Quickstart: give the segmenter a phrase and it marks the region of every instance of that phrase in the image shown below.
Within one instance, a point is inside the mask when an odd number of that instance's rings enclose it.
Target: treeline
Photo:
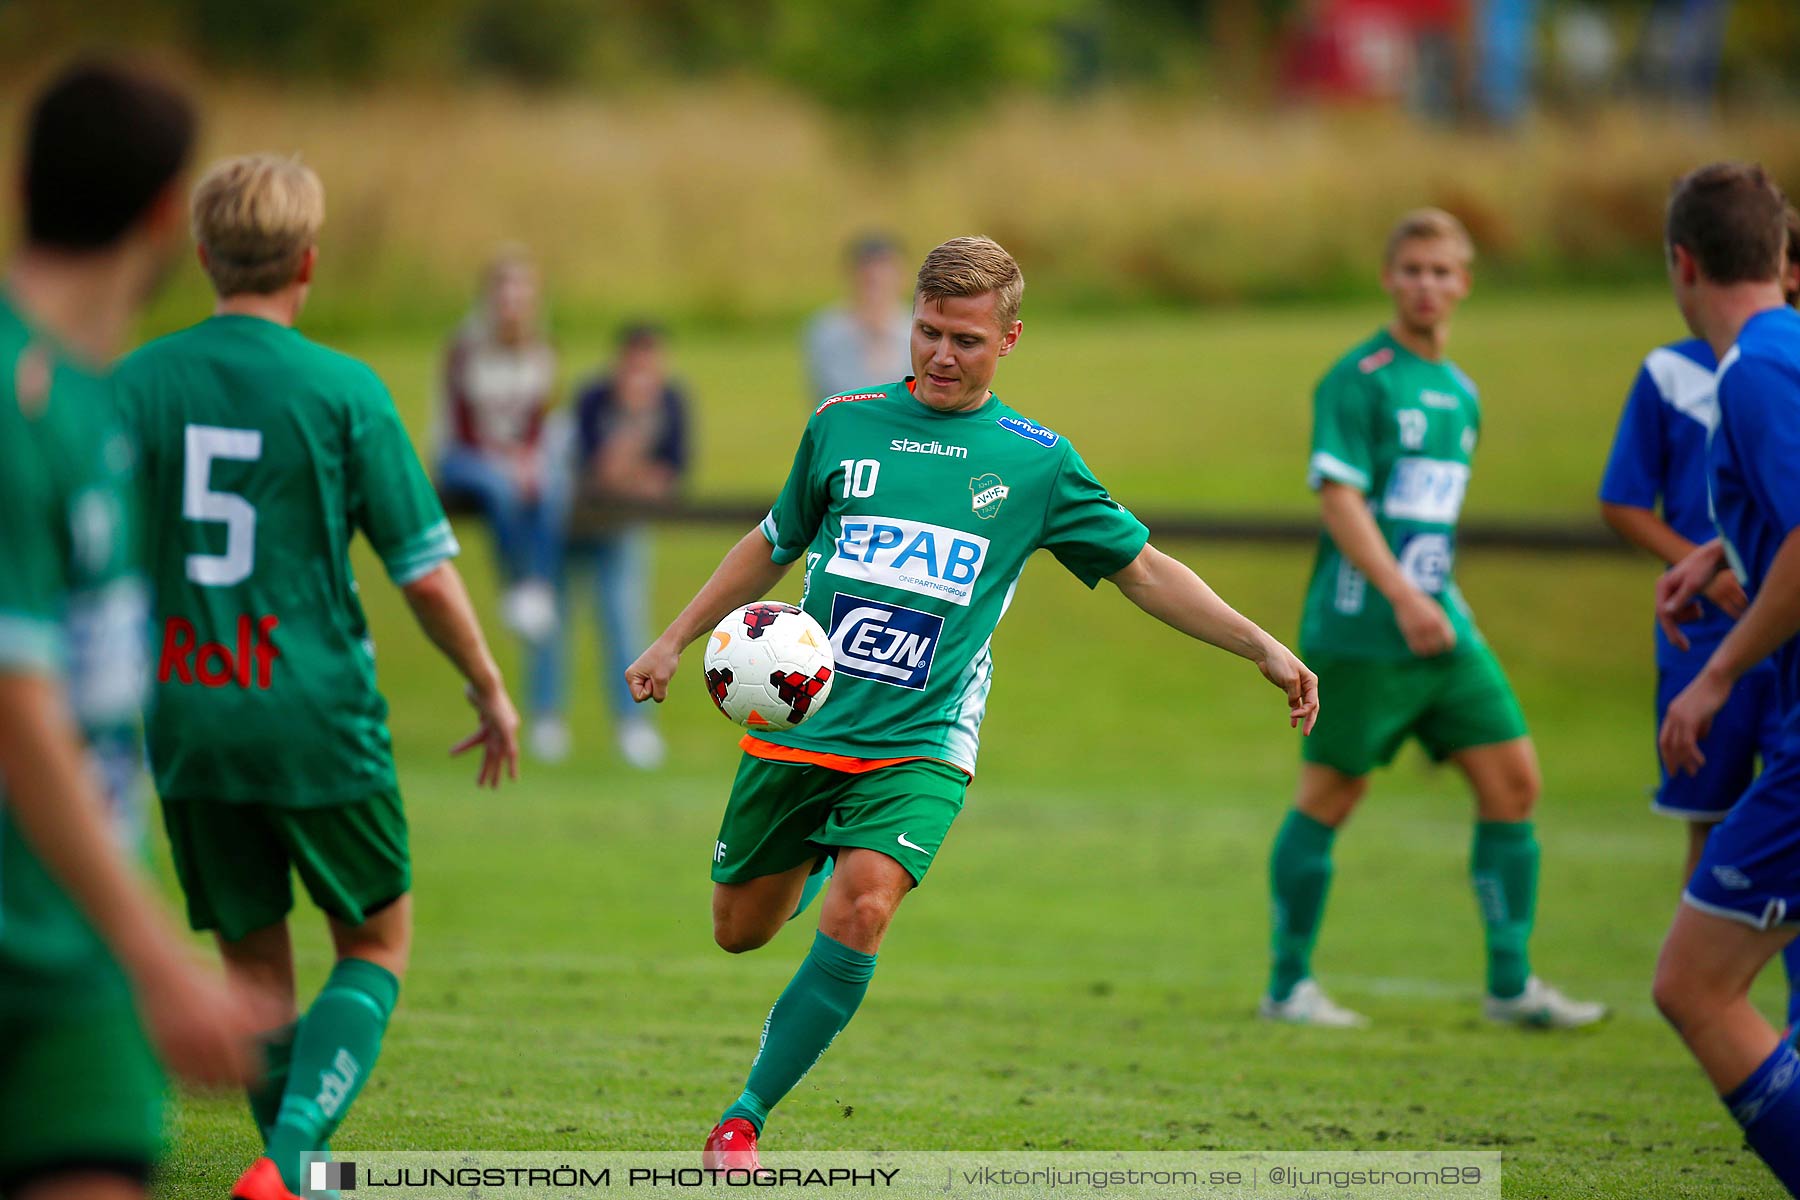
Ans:
[[[1270,100],[1281,40],[1318,8],[1299,0],[873,0],[261,0],[0,0],[0,62],[21,67],[41,62],[46,50],[98,42],[170,46],[209,71],[352,84],[493,80],[534,89],[576,89],[623,95],[677,81],[764,80],[792,90],[842,117],[878,121],[930,119],[947,111],[974,109],[1008,93],[1064,94],[1102,87],[1184,92],[1236,102]],[[1768,81],[1800,77],[1800,5],[1791,0],[1725,0],[1732,5],[1722,82],[1766,93]],[[1649,0],[1587,0],[1583,7],[1604,15],[1628,42],[1652,5]]]

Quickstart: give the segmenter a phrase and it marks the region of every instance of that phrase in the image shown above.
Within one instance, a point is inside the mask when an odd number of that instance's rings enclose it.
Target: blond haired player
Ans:
[[[824,400],[806,426],[789,476],[767,519],[733,548],[697,596],[627,673],[635,698],[663,700],[682,651],[735,608],[765,595],[796,561],[806,561],[802,605],[831,635],[837,671],[831,702],[794,731],[748,735],[712,857],[714,939],[731,953],[759,948],[806,905],[836,860],[812,949],[769,1015],[747,1083],[706,1141],[705,1161],[712,1166],[751,1166],[767,1112],[797,1083],[851,1019],[873,976],[877,950],[902,898],[923,880],[961,806],[976,765],[979,731],[993,674],[989,642],[1031,553],[1046,548],[1090,588],[1107,578],[1141,609],[1189,635],[1249,659],[1286,695],[1289,720],[1310,728],[1318,706],[1313,676],[1290,651],[1219,599],[1190,569],[1149,545],[1145,527],[1106,493],[1066,438],[1018,414],[989,389],[1001,360],[1018,346],[1023,276],[1011,256],[990,239],[965,236],[934,248],[918,271],[911,327],[911,377]]]
[[[1602,1005],[1571,1001],[1531,973],[1527,948],[1535,913],[1539,852],[1531,820],[1541,785],[1536,756],[1515,696],[1454,581],[1455,533],[1482,421],[1475,385],[1446,356],[1452,318],[1470,289],[1473,246],[1460,221],[1439,209],[1405,214],[1387,240],[1381,280],[1395,308],[1389,324],[1339,358],[1317,386],[1309,484],[1318,492],[1324,526],[1302,616],[1301,646],[1331,702],[1306,744],[1298,794],[1273,847],[1270,866],[1274,929],[1271,979],[1259,1011],[1266,1019],[1329,1026],[1359,1026],[1365,1019],[1333,1002],[1312,978],[1310,961],[1332,872],[1334,835],[1367,792],[1369,772],[1388,763],[1409,738],[1417,738],[1434,759],[1452,761],[1469,781],[1477,811],[1470,872],[1487,938],[1486,1016],[1495,1021],[1553,1027],[1583,1026],[1604,1016]]]
[[[361,530],[430,638],[464,677],[480,726],[455,749],[483,748],[480,782],[494,785],[515,767],[517,718],[453,564],[457,544],[384,385],[366,366],[310,341],[294,329],[313,277],[325,194],[315,174],[293,159],[258,154],[215,165],[194,189],[193,220],[200,259],[219,297],[213,317],[137,350],[119,369],[120,396],[141,442],[151,533],[148,555],[157,593],[150,755],[191,926],[214,932],[230,974],[265,984],[297,1015],[288,922],[293,871],[327,918],[338,959],[324,988],[297,1023],[269,1034],[270,1071],[249,1097],[266,1149],[233,1189],[244,1200],[278,1200],[301,1189],[301,1154],[320,1149],[368,1081],[411,949],[410,856],[372,644],[348,558],[350,537]]]

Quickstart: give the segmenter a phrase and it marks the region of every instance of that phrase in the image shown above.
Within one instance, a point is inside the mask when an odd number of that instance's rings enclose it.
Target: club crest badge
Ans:
[[[990,472],[970,479],[972,510],[979,519],[990,520],[996,517],[1010,490],[997,475]]]

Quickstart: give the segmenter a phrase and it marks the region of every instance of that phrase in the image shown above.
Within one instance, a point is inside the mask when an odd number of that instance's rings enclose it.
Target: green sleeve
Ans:
[[[1040,545],[1050,550],[1065,567],[1089,588],[1130,564],[1144,548],[1149,536],[1147,528],[1129,511],[1112,499],[1071,445],[1067,447],[1048,501]]]
[[[1372,398],[1366,380],[1354,367],[1341,366],[1328,373],[1319,383],[1314,393],[1314,423],[1307,485],[1315,491],[1326,481],[1342,483],[1366,493],[1371,489],[1374,470],[1374,435],[1372,427]]]
[[[66,585],[63,558],[55,531],[66,526],[66,514],[59,517],[42,456],[37,451],[37,440],[10,394],[0,394],[0,404],[12,404],[12,411],[0,432],[0,511],[6,514],[5,529],[0,534],[0,670],[50,675],[61,670],[66,658],[61,611]]]
[[[348,468],[352,520],[369,540],[395,585],[402,587],[418,579],[458,553],[460,549],[436,493],[423,468],[386,389],[375,380],[368,394],[358,398],[352,414]]]
[[[814,446],[817,435],[814,423],[809,422],[801,437],[789,475],[774,505],[761,525],[761,531],[771,547],[771,558],[774,563],[784,565],[799,559],[810,544],[825,516],[828,501],[823,479],[816,474]]]

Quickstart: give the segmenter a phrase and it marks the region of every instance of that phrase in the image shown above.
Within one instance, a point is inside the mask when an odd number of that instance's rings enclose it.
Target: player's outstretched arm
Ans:
[[[1326,530],[1341,553],[1389,603],[1408,648],[1417,657],[1431,657],[1451,651],[1457,642],[1454,628],[1440,604],[1417,587],[1405,576],[1370,510],[1364,493],[1349,485],[1327,480],[1320,485],[1321,517]]]
[[[1265,677],[1286,693],[1290,707],[1290,724],[1311,733],[1319,708],[1316,676],[1285,646],[1221,599],[1191,568],[1147,544],[1131,564],[1108,578],[1139,608],[1181,632],[1255,662]]]
[[[693,599],[647,650],[627,670],[626,677],[634,700],[640,703],[652,699],[661,704],[666,698],[668,685],[678,667],[681,651],[710,630],[732,610],[761,598],[784,576],[791,565],[775,563],[771,556],[771,545],[760,529],[752,530],[731,549]]]
[[[1670,703],[1659,736],[1659,747],[1669,770],[1695,774],[1706,761],[1697,744],[1710,730],[1711,722],[1742,675],[1800,632],[1800,528],[1789,533],[1776,554],[1754,601],[1714,652],[1697,677]],[[1715,541],[1692,556],[1696,564],[1678,584],[1691,587],[1705,571],[1706,561],[1701,552],[1721,544]],[[1671,575],[1687,567],[1687,559]]]
[[[1602,501],[1600,505],[1601,515],[1606,524],[1628,542],[1654,555],[1671,567],[1696,550],[1696,545],[1676,531],[1653,509]],[[1732,617],[1741,616],[1748,603],[1747,597],[1733,575],[1721,571],[1705,589],[1705,594]]]
[[[99,934],[127,975],[146,1030],[164,1063],[177,1075],[200,1086],[221,1086],[254,1082],[262,1067],[254,1036],[278,1019],[279,1004],[207,974],[191,957],[155,895],[119,852],[106,822],[61,687],[45,675],[0,673],[0,776],[4,781],[7,805],[26,843]]]
[[[519,718],[483,634],[460,574],[450,562],[444,562],[423,576],[401,588],[421,628],[466,680],[466,696],[479,714],[478,729],[451,748],[452,756],[480,746],[484,749],[477,784],[498,788],[502,775],[517,779]]]

